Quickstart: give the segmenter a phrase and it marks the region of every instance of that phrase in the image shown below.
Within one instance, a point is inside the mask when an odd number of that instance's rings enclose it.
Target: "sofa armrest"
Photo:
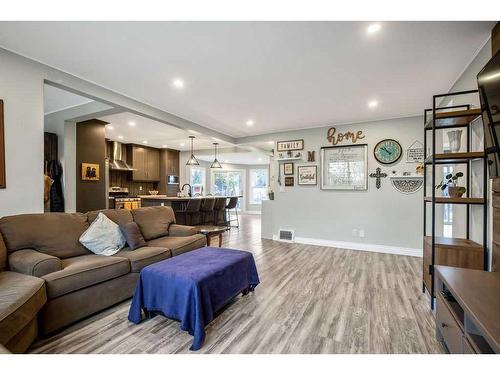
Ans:
[[[62,269],[61,261],[59,258],[49,255],[30,249],[16,251],[10,254],[8,260],[10,270],[24,274],[39,277],[43,276],[50,273],[58,271]]]
[[[175,224],[171,224],[169,228],[169,236],[176,237],[185,237],[197,234],[199,232],[198,231],[195,227],[191,226],[181,225]]]

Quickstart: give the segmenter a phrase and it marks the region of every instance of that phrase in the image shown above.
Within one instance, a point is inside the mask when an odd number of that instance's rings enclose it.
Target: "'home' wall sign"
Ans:
[[[350,140],[352,143],[356,143],[359,139],[361,139],[365,138],[363,131],[359,130],[355,133],[351,132],[340,133],[336,134],[336,129],[337,128],[333,127],[328,129],[327,134],[327,140],[334,145],[336,145],[341,142]]]

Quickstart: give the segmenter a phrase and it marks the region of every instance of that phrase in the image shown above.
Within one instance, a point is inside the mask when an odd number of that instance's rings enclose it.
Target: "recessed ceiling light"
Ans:
[[[373,23],[367,27],[367,33],[369,34],[373,34],[379,31],[380,31],[381,27],[382,26],[378,23]]]
[[[104,127],[109,130],[113,130],[115,128],[111,125],[109,124]]]
[[[246,123],[247,126],[252,126],[256,123],[252,120],[247,120]]]
[[[129,120],[128,125],[132,127],[136,126],[136,123],[134,121],[130,121]]]
[[[178,78],[174,79],[172,83],[175,88],[182,89],[184,86],[184,81],[181,79]]]
[[[167,148],[167,145],[162,145],[163,148]]]
[[[224,163],[229,163],[229,161],[228,160],[224,160]]]
[[[184,143],[179,143],[179,146],[183,147],[187,144]]]
[[[267,143],[272,145],[273,144],[275,143],[272,141],[268,141]]]
[[[374,100],[368,102],[368,107],[372,109],[376,108],[378,105],[378,101]]]
[[[144,144],[147,144],[149,142],[145,140],[141,142]]]
[[[258,161],[262,161],[262,157],[261,159],[259,156]]]
[[[118,135],[118,139],[123,139],[123,136],[122,135]]]

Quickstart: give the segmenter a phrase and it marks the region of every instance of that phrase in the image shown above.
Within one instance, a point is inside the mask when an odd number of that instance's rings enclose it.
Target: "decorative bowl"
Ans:
[[[159,191],[155,190],[153,190],[148,192],[150,193],[148,194],[153,195],[158,195]]]

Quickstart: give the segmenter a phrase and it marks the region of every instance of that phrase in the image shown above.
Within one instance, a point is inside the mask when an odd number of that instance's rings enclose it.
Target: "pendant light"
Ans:
[[[213,143],[214,147],[214,160],[210,167],[211,168],[222,168],[221,164],[220,163],[217,159],[217,149],[218,143]]]
[[[189,136],[189,137],[191,141],[191,155],[189,159],[186,164],[187,165],[199,165],[199,163],[195,156],[194,155],[193,141],[195,137],[193,136]]]

